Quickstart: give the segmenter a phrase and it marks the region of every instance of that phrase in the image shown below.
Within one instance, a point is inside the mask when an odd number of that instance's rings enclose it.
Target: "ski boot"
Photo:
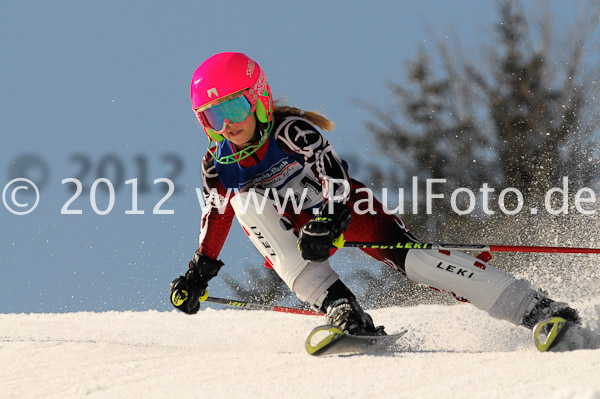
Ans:
[[[340,354],[344,355],[374,353],[388,353],[395,350],[397,342],[407,331],[406,330],[387,336],[383,326],[375,327],[371,317],[360,308],[353,295],[349,297],[337,298],[326,305],[326,316],[327,324],[315,327],[308,335],[305,341],[305,348],[309,354],[315,356]]]
[[[553,301],[547,297],[547,293],[542,290],[538,290],[527,310],[521,324],[529,329],[533,329],[536,324],[542,320],[552,317],[559,317],[574,324],[580,324],[580,319],[577,310],[570,307],[567,303]]]
[[[556,302],[548,298],[546,292],[539,290],[536,294],[522,322],[524,326],[533,330],[533,341],[539,351],[544,352],[549,351],[556,352],[569,351],[583,349],[598,349],[600,346],[600,336],[595,332],[587,328],[582,327],[579,315],[577,311],[566,304],[561,302]]]
[[[383,326],[375,327],[371,317],[365,313],[356,300],[356,298],[350,290],[342,281],[338,279],[332,284],[324,294],[322,299],[315,306],[316,309],[326,314],[327,325],[335,326],[345,333],[352,335],[381,336],[386,334]]]
[[[380,336],[387,335],[384,330],[383,326],[375,327],[371,316],[364,312],[358,303],[352,298],[341,298],[332,302],[327,308],[326,316],[327,324],[337,327],[345,333],[350,335],[369,336]]]

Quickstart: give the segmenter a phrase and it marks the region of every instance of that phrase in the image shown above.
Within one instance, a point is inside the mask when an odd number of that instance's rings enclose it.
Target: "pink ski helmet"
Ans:
[[[218,133],[222,128],[226,119],[236,122],[243,122],[253,111],[259,121],[268,125],[267,134],[263,134],[259,147],[264,143],[272,126],[273,116],[273,102],[271,92],[264,72],[257,63],[244,54],[231,52],[223,52],[212,56],[203,62],[195,71],[192,78],[190,93],[193,110],[209,138],[209,147],[211,141],[220,142],[225,138]]]

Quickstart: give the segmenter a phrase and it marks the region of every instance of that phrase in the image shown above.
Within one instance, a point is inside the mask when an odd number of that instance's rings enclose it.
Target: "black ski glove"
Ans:
[[[351,220],[351,211],[345,204],[339,203],[333,203],[333,211],[331,212],[329,203],[324,203],[320,208],[318,214],[303,227],[300,229],[298,243],[299,249],[303,258],[310,261],[321,262],[327,260],[330,255],[330,250],[333,246],[333,241],[340,236],[340,234],[348,228]]]
[[[219,260],[214,260],[196,251],[193,259],[189,263],[189,268],[184,277],[180,276],[171,282],[170,287],[170,300],[174,307],[187,314],[196,314],[200,308],[200,299],[205,293],[209,280],[213,278],[224,264]]]

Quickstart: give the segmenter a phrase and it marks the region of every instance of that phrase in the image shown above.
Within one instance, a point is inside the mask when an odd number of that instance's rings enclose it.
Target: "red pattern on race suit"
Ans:
[[[205,204],[202,210],[201,224],[199,238],[199,252],[213,259],[217,258],[226,240],[232,224],[233,218],[235,214],[232,207],[226,199],[227,195],[227,191],[219,179],[214,166],[214,160],[211,153],[207,152],[203,160],[202,167],[203,191]]]

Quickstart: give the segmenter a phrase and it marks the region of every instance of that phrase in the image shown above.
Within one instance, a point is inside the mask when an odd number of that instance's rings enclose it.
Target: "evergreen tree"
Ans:
[[[427,241],[450,242],[510,241],[514,245],[542,240],[538,245],[548,244],[554,233],[562,235],[563,243],[569,235],[559,228],[579,218],[569,215],[570,219],[559,221],[554,217],[529,211],[533,208],[543,210],[546,191],[553,187],[562,187],[564,176],[568,177],[570,194],[582,187],[597,187],[600,171],[600,162],[598,146],[600,115],[599,89],[600,67],[597,60],[598,42],[592,38],[598,26],[600,6],[597,2],[584,7],[585,13],[579,16],[566,37],[559,37],[552,32],[550,18],[544,13],[537,29],[533,29],[521,3],[515,0],[498,2],[499,20],[495,26],[493,40],[479,53],[467,53],[458,45],[451,47],[441,40],[435,40],[435,49],[420,48],[417,58],[407,64],[405,84],[391,83],[390,88],[396,108],[384,110],[365,103],[375,119],[366,126],[387,157],[393,162],[394,179],[387,182],[410,188],[414,176],[419,177],[419,211],[413,214],[411,205],[404,207],[408,213],[400,216],[418,236]],[[469,188],[477,197],[477,212],[460,216],[450,207],[450,195],[458,187]],[[518,189],[523,195],[522,211],[515,217],[498,208],[499,192],[509,187]],[[446,197],[442,200],[433,200],[433,214],[426,214],[424,181],[428,178],[446,178],[448,183],[435,188]],[[496,189],[489,197],[489,213],[482,212],[480,188],[485,184]],[[517,196],[511,193],[504,198],[504,207],[510,211],[519,207]],[[502,263],[508,271],[519,264],[519,257],[501,255]],[[389,284],[374,274],[362,273],[366,285]],[[470,203],[458,201],[458,208],[464,211]],[[553,209],[559,208],[560,201],[554,197]]]

